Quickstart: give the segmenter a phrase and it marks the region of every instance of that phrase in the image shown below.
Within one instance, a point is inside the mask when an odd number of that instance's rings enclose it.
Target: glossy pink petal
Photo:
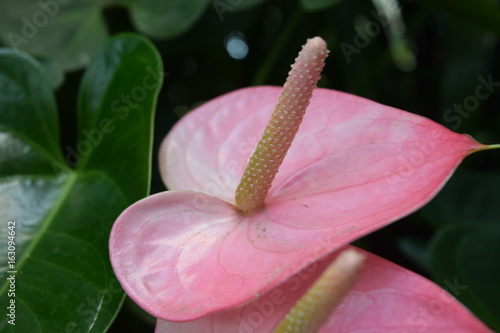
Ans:
[[[417,202],[439,187],[465,155],[471,150],[485,147],[467,136],[454,133],[429,119],[349,94],[327,89],[316,89],[298,133],[274,181],[267,200],[271,203],[299,199],[305,203],[312,201],[314,196],[335,193],[332,199],[338,200],[337,196],[358,197],[363,194],[355,190],[360,189],[371,197],[365,204],[372,203],[374,196],[378,200],[391,201],[391,197],[399,197],[408,190],[421,194],[413,201]],[[160,167],[163,179],[169,189],[191,190],[216,196],[230,203],[234,203],[235,191],[250,157],[267,123],[277,100],[282,87],[253,87],[235,91],[209,101],[182,118],[165,139],[160,150]]]
[[[271,188],[263,211],[243,218],[232,206],[235,190],[250,155],[269,117],[281,88],[263,87],[244,89],[225,95],[205,104],[182,119],[169,135],[161,147],[161,165],[164,178],[169,188],[196,191],[214,195],[174,191],[151,196],[129,207],[117,220],[112,231],[110,243],[111,258],[115,273],[128,294],[141,306],[156,317],[176,321],[193,319],[248,302],[286,280],[305,266],[356,239],[418,209],[431,199],[467,154],[484,147],[467,136],[454,133],[425,118],[344,93],[323,89],[315,90],[308,112]]]
[[[319,333],[329,333],[333,332],[344,333],[414,332],[441,333],[491,332],[464,307],[445,291],[425,278],[372,254],[358,249],[367,256],[360,276],[352,289],[322,327]],[[337,254],[335,253],[324,260],[314,263],[256,300],[244,306],[204,317],[190,322],[171,322],[158,320],[155,333],[246,333],[255,332],[264,333],[271,332],[278,323]]]

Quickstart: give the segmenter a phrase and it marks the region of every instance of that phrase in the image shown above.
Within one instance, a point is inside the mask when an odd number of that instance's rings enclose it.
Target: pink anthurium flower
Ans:
[[[411,332],[442,333],[491,332],[447,292],[421,276],[374,255],[358,249],[366,257],[360,274],[356,282],[340,305],[327,319],[321,327],[318,333],[345,332],[374,332]],[[193,321],[177,322],[158,320],[155,333],[229,333],[272,332],[280,320],[285,317],[290,310],[335,257],[338,253],[332,253],[319,262],[315,262],[256,300],[243,306],[205,316]]]
[[[327,53],[323,39],[315,38],[308,42],[297,58],[283,89],[275,87],[258,87],[239,90],[209,101],[183,118],[163,141],[160,153],[161,172],[169,191],[151,196],[132,205],[115,221],[110,240],[110,257],[117,277],[129,296],[149,313],[164,321],[189,321],[196,326],[201,321],[219,317],[270,293],[291,279],[303,269],[355,240],[420,208],[436,194],[463,158],[472,152],[495,147],[480,144],[468,136],[457,134],[425,118],[344,93],[326,89],[315,89]],[[396,304],[404,305],[439,288],[417,281],[413,294],[396,279],[384,286],[402,298]],[[462,316],[463,308],[455,303],[436,327],[445,327],[453,315]],[[388,280],[383,277],[371,278],[365,274],[359,281],[361,288]],[[381,261],[368,255],[366,271]],[[387,270],[406,275],[403,269],[384,264]],[[402,314],[387,318],[396,322],[409,314]],[[376,331],[391,324],[383,322],[374,326]],[[467,321],[476,321],[469,313]],[[169,324],[159,321],[159,328]],[[304,118],[306,106],[310,111]],[[373,316],[384,312],[380,309]]]

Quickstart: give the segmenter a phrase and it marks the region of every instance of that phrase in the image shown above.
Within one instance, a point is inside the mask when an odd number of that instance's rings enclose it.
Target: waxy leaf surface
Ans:
[[[443,333],[448,332],[464,333],[469,332],[491,332],[462,305],[444,290],[423,277],[370,253],[357,249],[366,255],[362,270],[354,286],[317,333],[336,333],[415,332]],[[286,281],[247,305],[200,318],[189,322],[171,322],[158,320],[155,333],[204,333],[271,332],[279,322],[337,255],[335,252],[324,259],[310,265]]]
[[[125,295],[115,278],[109,261],[107,244],[112,223],[124,208],[146,195],[149,190],[151,151],[151,124],[157,94],[161,85],[161,61],[154,47],[144,38],[128,34],[114,37],[96,56],[82,80],[78,106],[78,133],[76,147],[65,147],[63,156],[60,149],[58,119],[55,101],[43,68],[29,56],[6,50],[0,51],[0,208],[4,219],[0,226],[2,235],[7,235],[8,221],[15,221],[15,268],[7,266],[7,237],[1,238],[0,267],[0,304],[3,310],[14,298],[16,318],[15,327],[7,322],[10,318],[4,315],[0,322],[0,332],[103,332],[108,328],[120,307]],[[121,101],[121,94],[128,94],[141,86],[145,93],[141,101],[136,100],[134,109]],[[15,270],[15,296],[8,294],[11,286],[6,278],[9,270]],[[77,163],[75,170],[69,167],[66,162]],[[147,90],[145,76],[151,89]]]
[[[118,219],[113,228],[110,245],[112,263],[118,278],[128,294],[142,307],[158,318],[175,321],[190,320],[251,301],[281,283],[309,264],[354,240],[386,225],[418,209],[432,198],[467,154],[484,147],[467,136],[454,133],[428,119],[348,94],[326,89],[316,89],[301,127],[270,189],[264,209],[250,216],[242,216],[234,207],[234,193],[247,162],[271,114],[281,89],[277,87],[259,87],[239,90],[210,101],[187,115],[175,126],[162,145],[160,155],[160,167],[167,187],[172,190],[149,197],[129,207]]]

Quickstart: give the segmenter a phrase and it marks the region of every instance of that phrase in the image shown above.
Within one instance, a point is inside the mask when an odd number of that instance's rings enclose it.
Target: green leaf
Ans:
[[[442,70],[439,98],[440,109],[444,110],[441,118],[444,125],[455,131],[465,133],[472,133],[483,126],[481,122],[481,114],[486,100],[492,95],[482,83],[488,80],[491,61],[494,56],[495,45],[486,43],[489,38],[495,38],[489,33],[470,25],[464,25],[461,19],[451,17],[441,20],[446,23],[440,27],[442,38],[440,45],[442,52],[447,52],[447,59],[439,66]],[[470,101],[478,103],[471,107]]]
[[[341,2],[343,0],[301,0],[300,2],[303,8],[308,11],[318,11],[326,9],[335,5]]]
[[[268,0],[240,0],[238,5],[234,8],[236,13],[237,12],[243,11],[249,9],[250,9],[259,5],[263,3]]]
[[[500,175],[494,172],[482,171],[480,172],[463,169],[459,169],[438,195],[425,207],[421,211],[425,218],[434,226],[438,227],[459,222],[476,221],[480,221],[490,223],[498,223],[498,204],[500,200],[500,193],[498,190],[498,184],[500,184]]]
[[[382,26],[385,31],[389,44],[389,49],[396,65],[401,71],[411,71],[415,69],[416,65],[416,57],[412,49],[411,44],[406,35],[406,27],[401,12],[401,8],[398,2],[394,0],[371,0],[376,9],[378,21],[383,22]],[[381,21],[383,16],[385,17],[385,21]]]
[[[398,239],[397,244],[400,251],[416,265],[424,271],[429,272],[429,262],[428,243],[423,239],[419,237],[413,236],[403,236]]]
[[[131,19],[139,31],[155,38],[173,38],[187,31],[201,16],[211,2],[210,0],[170,0],[166,1],[158,0],[131,1],[127,0],[102,1],[96,0],[83,1],[53,0],[40,1],[24,0],[5,0],[0,3],[0,39],[6,45],[16,50],[21,50],[36,56],[45,57],[55,62],[57,66],[65,70],[75,70],[86,66],[94,53],[106,41],[108,34],[102,11],[104,7],[109,4],[123,6],[130,9]]]
[[[435,280],[468,307],[486,323],[496,330],[500,330],[500,290],[497,285],[500,278],[500,262],[498,258],[500,251],[500,226],[491,224],[463,223],[448,226],[441,229],[433,239],[429,248],[430,252],[430,267]]]
[[[55,65],[54,62],[48,59],[41,57],[43,58],[36,58],[36,59],[45,70],[47,76],[51,84],[53,90],[55,90],[61,86],[64,81],[64,77],[65,75],[61,68]]]
[[[16,50],[21,50],[36,56],[45,57],[54,61],[56,65],[66,70],[74,70],[87,65],[91,56],[107,39],[107,32],[101,16],[101,2],[97,0],[87,1],[29,1],[5,0],[0,3],[0,35],[3,42],[8,46]]]
[[[11,299],[15,300],[16,327],[8,323],[9,317],[4,316],[0,323],[0,332],[19,332],[103,332],[109,327],[124,299],[124,294],[112,271],[108,256],[108,237],[113,222],[125,207],[149,194],[153,114],[162,79],[160,58],[151,43],[139,36],[124,34],[112,39],[97,53],[83,79],[78,102],[78,135],[76,148],[64,147],[64,157],[60,150],[56,105],[43,68],[30,57],[7,50],[0,51],[0,189],[0,209],[4,218],[1,225],[0,278],[0,306],[5,310]],[[12,267],[7,266],[7,241],[8,221],[15,221],[15,262]],[[15,270],[15,295],[8,296],[11,285],[6,278],[11,275],[6,270]],[[67,162],[76,163],[76,169],[68,168]]]
[[[497,329],[495,330],[500,330],[500,288],[498,288],[498,281],[500,281],[500,262],[498,255],[500,252],[500,227],[497,226],[484,229],[475,233],[465,236],[457,252],[457,256],[462,259],[465,264],[459,266],[461,274],[468,283],[481,304],[483,304],[485,312],[489,313],[491,317],[484,319]]]
[[[477,0],[473,1],[465,0],[442,0],[438,1],[430,0],[417,0],[416,3],[430,9],[442,11],[454,15],[479,27],[491,31],[500,37],[500,11],[498,5],[496,5],[494,1],[488,0]]]
[[[132,19],[138,30],[154,38],[171,38],[176,37],[185,32],[200,18],[208,6],[213,1],[207,0],[192,0],[188,1],[184,0],[149,0],[128,2],[124,0],[120,2],[124,5],[129,5]]]

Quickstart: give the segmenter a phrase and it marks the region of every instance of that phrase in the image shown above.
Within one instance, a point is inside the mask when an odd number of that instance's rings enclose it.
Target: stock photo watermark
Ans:
[[[410,325],[414,326],[417,332],[426,332],[439,315],[446,311],[446,307],[454,300],[454,296],[460,296],[463,291],[467,289],[467,285],[460,285],[456,276],[451,283],[447,278],[443,282],[446,287],[440,292],[439,297],[434,298],[429,301],[426,306],[421,307],[408,318],[408,321]]]
[[[353,43],[341,42],[339,46],[348,64],[351,63],[353,55],[361,53],[361,50],[368,46],[371,42],[373,38],[377,37],[383,30],[386,27],[390,24],[391,17],[400,13],[400,9],[399,4],[395,1],[390,1],[387,7],[379,11],[371,10],[370,14],[373,19],[369,20],[361,26],[354,26],[355,35],[352,42]]]
[[[290,295],[299,292],[300,287],[304,287],[305,282],[307,287],[311,284],[310,280],[313,275],[318,275],[318,272],[325,268],[320,265],[329,259],[323,256],[319,259],[311,262],[310,258],[305,258],[303,264],[304,268],[297,272],[290,270],[291,277],[285,281],[277,288],[273,289],[267,294],[265,299],[258,298],[251,303],[256,309],[238,317],[240,324],[240,333],[252,333],[259,332],[259,327],[264,323],[265,319],[269,318],[275,315],[277,310],[283,312],[282,316],[287,315],[280,306],[289,300]],[[316,258],[319,253],[324,253],[324,249],[332,242],[334,237],[331,234],[326,237],[320,238],[313,251],[312,257]]]
[[[8,318],[6,322],[10,325],[15,326],[16,322],[16,276],[17,272],[16,267],[16,221],[10,220],[7,224],[7,249],[7,278],[6,276],[7,283],[7,289],[6,291],[9,301],[6,314]]]
[[[477,77],[478,83],[474,89],[474,93],[464,98],[462,102],[453,104],[452,108],[448,108],[443,115],[443,119],[446,124],[450,125],[453,130],[457,130],[461,125],[464,119],[469,118],[472,113],[478,109],[481,101],[484,101],[489,98],[500,85],[500,81],[494,81],[491,73],[486,78],[480,75]]]
[[[91,322],[99,313],[99,309],[111,303],[115,297],[123,295],[123,290],[116,278],[112,278],[104,289],[98,291],[97,295],[89,296],[79,304],[76,310],[76,314],[84,319],[77,322],[73,321],[67,323],[65,327],[65,333],[79,333],[84,332],[84,328],[80,327],[82,321],[85,322]]]
[[[224,19],[224,14],[227,12],[231,12],[242,3],[245,1],[243,0],[213,0],[212,4],[220,20],[223,21]]]
[[[83,129],[81,133],[83,138],[76,144],[74,148],[68,145],[64,148],[64,155],[66,164],[77,168],[83,158],[90,155],[96,147],[100,145],[107,134],[114,132],[118,123],[126,119],[132,110],[136,109],[140,103],[146,99],[148,95],[160,85],[163,79],[168,73],[157,70],[153,70],[149,65],[145,69],[147,74],[143,77],[141,84],[136,85],[127,92],[122,92],[121,95],[113,100],[110,105],[111,111],[116,117],[112,119],[108,118],[104,118],[99,121],[94,128],[88,129]],[[56,174],[65,174],[66,166],[54,161],[52,164],[53,169]]]
[[[410,155],[401,155],[397,157],[399,166],[398,165],[396,174],[387,172],[385,176],[386,189],[392,193],[399,193],[406,182],[412,176],[435,156],[435,150],[439,147],[439,143],[444,133],[439,134],[439,130],[428,135],[429,141],[417,145]],[[443,118],[446,124],[454,130],[458,129],[462,123],[464,119],[469,118],[472,113],[478,109],[480,102],[485,100],[491,96],[500,86],[500,81],[494,81],[492,74],[485,77],[481,75],[477,77],[478,83],[474,90],[474,94],[469,95],[463,99],[462,103],[455,103],[452,108],[447,109],[443,114]]]
[[[18,32],[8,32],[7,37],[10,45],[13,49],[18,50],[21,44],[28,44],[30,40],[36,37],[40,29],[43,29],[50,21],[53,18],[58,14],[62,5],[66,5],[70,0],[41,0],[37,2],[39,9],[31,15],[21,17],[22,26]]]

